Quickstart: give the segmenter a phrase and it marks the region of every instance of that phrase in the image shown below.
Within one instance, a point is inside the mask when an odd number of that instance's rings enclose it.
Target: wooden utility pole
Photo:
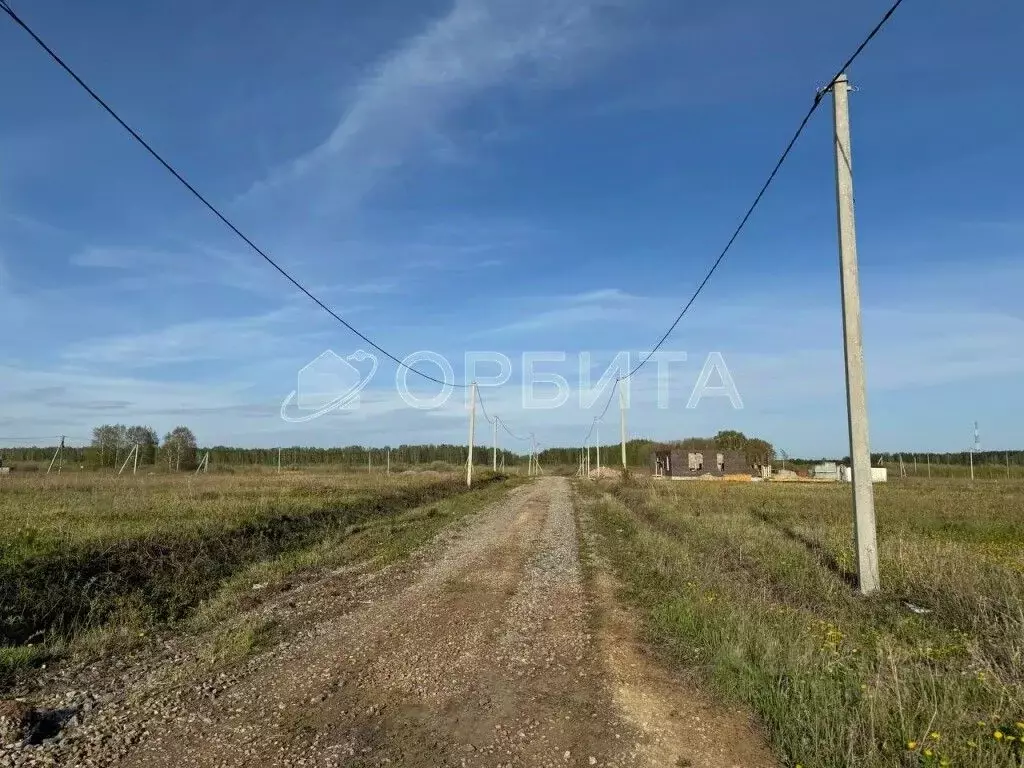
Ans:
[[[599,423],[595,425],[596,435],[595,439],[596,445],[596,458],[598,478],[600,479],[601,471],[600,442],[600,438]]]
[[[498,446],[498,417],[495,416],[492,423],[493,431],[492,467],[492,471],[496,473],[498,468],[497,460]]]
[[[929,479],[931,478],[930,457],[930,453],[928,453],[926,458],[927,464],[927,475]]]
[[[386,474],[390,476],[391,454],[391,449],[389,446],[387,450],[386,465]]]
[[[133,469],[133,475],[137,474],[138,463],[139,457],[139,451],[140,447],[138,443],[135,446],[135,457]]]
[[[277,454],[277,472],[280,473],[281,471],[281,458],[282,450],[279,446]]]
[[[834,112],[834,156],[836,173],[837,211],[847,396],[852,482],[855,513],[855,535],[859,586],[862,594],[869,595],[879,590],[877,542],[869,438],[859,287],[849,112],[848,107],[849,85],[845,72],[837,78],[832,88]]]
[[[620,380],[619,384],[620,406],[620,425],[621,457],[622,465],[624,472],[627,468],[627,457],[626,448],[627,436],[626,413],[626,406],[624,386]]]
[[[471,384],[471,397],[469,427],[468,455],[467,460],[467,486],[471,487],[472,483],[473,465],[473,454],[475,431],[475,414],[477,391],[476,381]]]

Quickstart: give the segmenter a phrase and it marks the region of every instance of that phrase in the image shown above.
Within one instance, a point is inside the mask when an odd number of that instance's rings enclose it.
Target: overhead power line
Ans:
[[[512,431],[504,421],[497,414],[493,417],[489,416],[485,404],[480,387],[478,385],[477,392],[477,400],[480,405],[482,413],[488,424],[494,424],[495,422],[510,436],[514,439],[522,441],[527,441],[531,438],[521,436]]]
[[[504,421],[497,417],[499,424],[506,433],[511,437],[516,440],[527,442],[531,439],[529,436],[522,436],[512,431]]]
[[[482,413],[485,419],[488,424],[493,424],[493,419],[488,415],[484,401],[482,395],[480,391],[480,387],[478,385],[477,390],[477,399],[480,405]]]
[[[606,415],[615,396],[617,390],[620,384],[621,379],[617,377],[613,385],[608,398],[600,416],[594,418],[587,434],[583,441],[584,444],[587,444],[597,424],[601,422]]]
[[[688,301],[651,351],[624,378],[630,378],[648,363],[653,356],[664,344],[690,309],[717,270],[757,208],[820,104],[824,95],[830,91],[839,77],[846,72],[867,46],[882,29],[905,0],[896,0],[854,52],[839,69],[826,86],[818,91],[811,106],[766,180],[724,247]]]
[[[447,382],[413,368],[375,342],[344,319],[315,295],[278,263],[231,221],[138,133],[63,60],[4,0],[0,0],[0,7],[16,25],[25,31],[42,50],[57,64],[112,118],[167,171],[179,182],[204,206],[252,250],[261,257],[288,281],[321,309],[352,333],[399,366],[429,381],[439,384],[465,388],[470,385]]]

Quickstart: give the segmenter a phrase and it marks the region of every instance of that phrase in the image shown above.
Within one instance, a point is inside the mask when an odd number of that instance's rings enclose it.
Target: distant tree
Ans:
[[[751,438],[746,441],[745,454],[748,461],[751,465],[759,465],[770,464],[774,461],[775,455],[775,450],[771,443],[762,439],[755,438]]]
[[[167,459],[169,470],[179,471],[183,469],[192,469],[196,467],[197,444],[196,438],[190,429],[184,426],[179,426],[165,435],[162,448],[163,453]]]
[[[139,463],[146,464],[154,464],[156,459],[156,453],[159,442],[159,435],[152,427],[137,425],[126,429],[125,437],[129,446],[139,445]]]
[[[101,425],[93,429],[92,442],[93,453],[97,458],[98,466],[114,466],[128,444],[126,426],[118,424],[116,425]]]
[[[715,445],[718,450],[729,451],[746,451],[748,442],[746,436],[741,432],[733,430],[722,430],[713,439]]]

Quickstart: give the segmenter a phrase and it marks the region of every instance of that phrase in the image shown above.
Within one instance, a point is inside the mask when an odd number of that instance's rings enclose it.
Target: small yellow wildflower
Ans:
[[[939,763],[940,766],[947,767],[951,765],[950,761],[948,757],[942,757]]]
[[[929,748],[928,748],[923,751],[924,756],[929,758],[933,756],[933,751]]]
[[[967,745],[973,748],[973,747],[977,747],[977,742],[973,740],[967,740]]]
[[[914,750],[917,748],[918,744],[917,742],[912,740],[907,742],[907,749],[910,750]]]
[[[1001,740],[1005,737],[1004,736],[1003,732],[1000,730],[996,730],[993,734],[993,738],[997,740]]]
[[[933,731],[929,734],[931,739],[936,741],[940,739],[941,737],[941,733],[937,731]]]
[[[1017,722],[1015,725],[1019,730],[1024,731],[1024,722]]]
[[[977,725],[980,727],[984,727],[988,724],[984,721],[978,721]]]

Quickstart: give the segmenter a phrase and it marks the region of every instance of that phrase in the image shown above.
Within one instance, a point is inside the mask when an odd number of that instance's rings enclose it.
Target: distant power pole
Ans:
[[[871,468],[859,287],[849,113],[848,108],[849,86],[846,74],[841,74],[833,84],[834,126],[837,209],[847,397],[853,494],[855,511],[855,532],[859,586],[862,594],[869,595],[879,590],[879,580],[875,512]]]
[[[970,473],[971,479],[973,482],[975,478],[974,467],[974,463],[973,459],[975,451],[980,451],[980,439],[978,426],[978,422],[974,421],[974,440],[970,454]]]
[[[601,466],[600,443],[600,434],[599,423],[595,425],[596,434],[595,438],[596,446],[596,455],[597,471],[598,477],[600,480],[601,472]]]
[[[468,454],[467,461],[467,486],[471,487],[472,483],[473,465],[473,454],[475,431],[475,415],[477,392],[477,386],[475,381],[471,386],[471,398],[469,428]]]
[[[279,446],[277,454],[277,472],[280,473],[281,469],[281,458],[282,450]]]
[[[620,406],[620,425],[621,457],[622,464],[624,472],[627,468],[627,454],[626,449],[627,435],[625,391],[621,381],[619,384]]]
[[[492,471],[496,473],[498,468],[497,458],[498,448],[498,417],[495,416],[492,423],[493,431],[492,467]]]
[[[53,456],[47,470],[48,475],[53,468],[54,463],[58,462],[58,473],[59,475],[62,468],[63,458],[62,454],[64,449],[65,437],[62,435],[60,439],[60,443]]]

